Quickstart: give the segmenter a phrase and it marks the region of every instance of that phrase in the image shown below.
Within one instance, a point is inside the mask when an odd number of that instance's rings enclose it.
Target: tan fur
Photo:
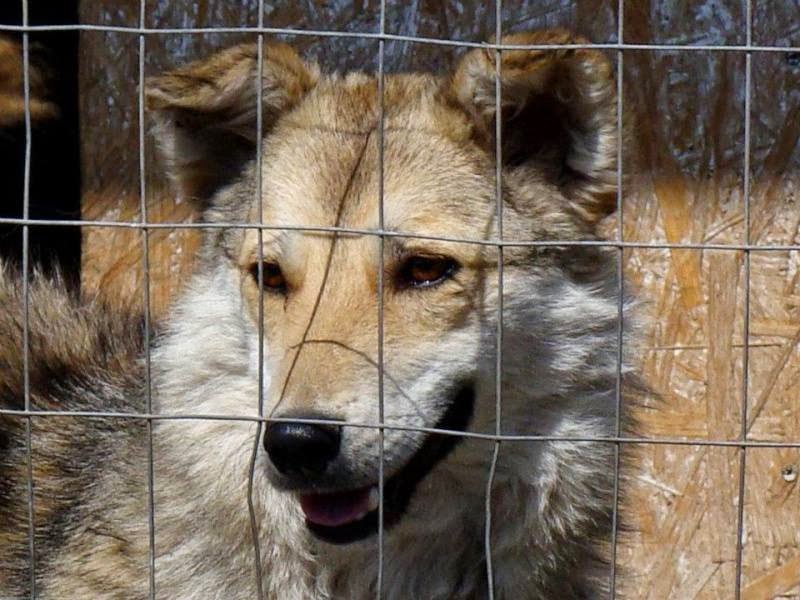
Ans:
[[[264,47],[262,72],[254,46],[233,48],[150,81],[146,92],[168,168],[182,196],[194,202],[209,224],[249,223],[268,227],[207,229],[194,276],[152,349],[152,409],[158,413],[223,415],[223,420],[157,420],[153,427],[156,594],[165,598],[253,598],[256,592],[252,535],[259,541],[261,584],[267,599],[375,597],[377,581],[376,537],[334,547],[313,537],[305,524],[297,493],[361,488],[376,485],[382,440],[385,477],[392,480],[435,438],[418,429],[434,427],[450,410],[475,398],[467,431],[582,437],[614,436],[618,311],[615,252],[591,246],[504,246],[501,255],[494,240],[546,242],[597,239],[596,224],[614,207],[616,146],[613,76],[608,62],[596,50],[503,52],[501,110],[496,115],[494,54],[480,49],[468,53],[451,75],[405,74],[386,76],[383,104],[373,75],[325,75],[281,45]],[[497,598],[593,598],[607,592],[605,553],[612,523],[614,446],[607,443],[566,441],[502,443],[491,493],[493,582]],[[488,586],[484,553],[485,495],[494,444],[464,438],[420,480],[398,522],[385,531],[383,598],[486,598]],[[85,471],[92,481],[70,514],[77,522],[46,554],[39,597],[147,597],[146,429],[111,425],[97,435],[104,459],[91,458]],[[260,396],[265,414],[277,417],[319,416],[344,422],[341,452],[320,478],[301,487],[279,474],[262,448],[255,421],[234,418],[258,416]],[[126,397],[141,411],[141,362],[123,382],[109,382],[125,365],[120,362],[87,379],[89,402],[107,405]],[[416,256],[446,257],[457,265],[450,278],[425,288],[409,288],[400,277],[407,259]],[[261,261],[281,267],[287,290],[259,292],[256,275]],[[498,225],[493,134],[498,117],[502,127],[502,228]],[[502,421],[496,422],[497,315],[503,297]],[[503,40],[515,44],[582,41],[563,31],[518,34]],[[14,588],[24,591],[23,536],[16,532]],[[263,103],[262,131],[256,132],[255,101],[259,84]],[[377,422],[381,396],[386,431],[354,426]],[[19,522],[24,500],[15,495],[8,513]],[[256,139],[262,142],[262,164],[254,162]],[[252,482],[253,531],[246,496]],[[383,324],[383,354],[378,347],[379,317]],[[259,348],[259,319],[263,315],[264,346]],[[625,379],[636,379],[628,366],[621,366]],[[11,438],[21,453],[18,431]],[[373,235],[380,226],[391,235]]]
[[[256,88],[253,77],[257,62],[256,46],[246,45],[228,49],[207,60],[190,64],[159,80],[148,88],[148,107],[161,113],[163,127],[168,128],[160,136],[169,143],[163,146],[165,158],[173,172],[179,173],[180,193],[187,198],[193,199],[208,193],[219,181],[220,161],[231,157],[220,158],[215,152],[219,134],[230,134],[252,142],[256,135],[255,122]],[[282,111],[292,107],[314,83],[317,75],[307,69],[294,51],[286,45],[271,46],[263,61],[262,102],[265,123],[269,124]],[[229,141],[228,146],[221,149],[227,152],[231,150]]]
[[[112,309],[128,313],[144,313],[145,285],[144,236],[142,230],[123,227],[82,227],[81,276],[81,291],[85,296],[102,298],[103,303]],[[185,228],[151,228],[148,233],[148,271],[150,314],[153,321],[160,321],[167,316],[169,308],[191,274],[193,262],[203,236],[197,229]],[[83,194],[82,203],[82,219],[90,221],[137,222],[140,218],[141,202],[138,194],[130,194],[118,189],[106,189],[100,192]],[[195,204],[177,200],[171,190],[160,190],[150,192],[156,199],[147,206],[147,223],[192,223],[199,217]]]

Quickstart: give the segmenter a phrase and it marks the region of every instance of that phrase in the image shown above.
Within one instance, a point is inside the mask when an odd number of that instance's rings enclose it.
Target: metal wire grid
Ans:
[[[248,475],[247,492],[247,500],[254,556],[254,568],[256,580],[256,587],[259,599],[264,599],[260,543],[258,522],[253,499],[255,468],[263,425],[260,420],[256,425],[256,433],[253,444]],[[262,100],[263,90],[260,79],[263,67],[263,34],[258,34],[257,47],[256,77],[254,83],[256,90],[256,166],[256,183],[255,190],[259,225],[263,222],[262,199],[262,129],[263,113]],[[264,417],[264,386],[263,375],[264,349],[263,270],[263,230],[258,229],[258,269],[257,274],[259,294],[259,299],[257,315],[258,327],[257,339],[258,343],[258,417]],[[263,27],[263,0],[258,1],[258,24]],[[143,89],[143,79],[139,86]]]
[[[36,564],[35,541],[35,514],[32,449],[32,423],[30,397],[30,372],[29,357],[30,351],[29,328],[29,287],[28,283],[29,261],[29,225],[24,223],[22,257],[23,279],[23,375],[24,406],[26,414],[26,441],[28,512],[28,544],[29,548],[31,597],[36,598],[36,585],[35,574]],[[23,79],[25,138],[23,203],[23,219],[27,222],[30,216],[30,180],[32,135],[30,105],[29,36],[26,32],[23,36]],[[27,25],[29,18],[27,0],[22,1],[22,24]]]
[[[378,78],[379,112],[377,127],[379,196],[378,223],[381,230],[385,229],[384,176],[385,94],[385,41],[381,39],[378,43]],[[385,236],[379,236],[379,260],[377,277],[378,313],[378,396],[379,424],[384,424],[384,333],[384,306]],[[384,471],[385,429],[380,426],[379,431],[378,521],[378,575],[376,585],[376,595],[379,600],[383,593],[384,553],[384,511],[385,475]],[[380,0],[380,34],[385,33],[386,23],[386,0]]]
[[[495,478],[501,443],[502,421],[503,299],[504,267],[504,246],[497,245],[497,273],[498,295],[495,358],[495,434],[498,438],[494,440],[492,455],[486,487],[484,515],[485,527],[484,552],[485,556],[488,599],[494,600],[494,577],[491,536],[492,532],[492,490]],[[502,243],[503,237],[502,169],[502,122],[499,117],[502,113],[502,55],[500,50],[494,49],[495,65],[495,146],[495,216],[497,223],[497,239]],[[502,41],[502,9],[501,0],[495,0],[495,40]]]
[[[745,57],[745,101],[743,187],[744,217],[744,229],[745,243],[750,244],[750,166],[751,132],[752,53],[748,51]],[[748,249],[744,254],[744,309],[742,387],[741,412],[741,426],[740,437],[743,442],[747,440],[748,421],[747,414],[748,405],[749,367],[750,283],[750,253]],[[746,447],[740,447],[739,452],[739,468],[737,519],[735,594],[736,599],[741,598],[741,582],[743,551],[744,510],[746,467]],[[747,0],[746,9],[746,39],[748,45],[752,42],[752,0]]]
[[[462,432],[423,427],[397,426],[384,423],[383,357],[383,251],[380,255],[378,325],[379,423],[347,423],[352,427],[378,429],[380,434],[379,528],[378,535],[379,557],[377,596],[381,598],[384,560],[383,498],[384,436],[386,430],[408,431],[493,441],[494,447],[486,488],[485,543],[488,596],[494,598],[491,534],[491,492],[501,443],[565,441],[614,443],[615,476],[610,579],[611,598],[616,596],[616,561],[620,452],[622,444],[729,447],[739,449],[738,499],[735,598],[741,596],[746,456],[747,448],[800,448],[800,442],[769,442],[748,440],[748,400],[750,251],[798,251],[800,245],[752,245],[750,239],[750,183],[752,52],[797,52],[800,47],[752,45],[752,0],[746,0],[746,45],[629,44],[624,42],[624,0],[618,0],[617,43],[511,45],[502,43],[501,0],[495,0],[496,43],[483,43],[386,34],[386,0],[380,2],[380,29],[379,33],[310,30],[264,27],[263,0],[259,0],[258,27],[148,28],[146,21],[146,0],[140,0],[139,27],[119,27],[82,24],[29,26],[28,0],[22,0],[22,25],[0,25],[0,31],[22,33],[25,137],[23,218],[0,218],[0,223],[21,225],[23,234],[23,362],[24,410],[0,409],[0,414],[23,416],[26,422],[28,525],[31,599],[36,597],[35,513],[32,459],[32,418],[49,417],[145,419],[147,423],[148,466],[149,595],[156,599],[154,476],[152,436],[153,420],[230,420],[256,423],[256,433],[250,465],[248,496],[258,594],[263,598],[258,526],[252,499],[254,468],[263,425],[280,421],[330,425],[330,420],[285,418],[264,415],[263,378],[263,302],[259,309],[259,367],[258,415],[156,414],[152,412],[149,341],[150,303],[149,230],[164,228],[256,228],[260,242],[263,231],[275,229],[379,236],[381,251],[387,237],[404,237],[495,246],[498,251],[498,277],[499,299],[497,318],[495,434]],[[745,234],[744,244],[644,243],[623,240],[622,151],[618,143],[617,166],[617,233],[615,241],[520,241],[503,239],[501,125],[496,122],[496,197],[497,239],[483,240],[421,235],[384,229],[384,58],[386,41],[494,49],[496,71],[496,111],[501,105],[500,71],[502,51],[518,49],[543,50],[562,48],[591,48],[615,50],[617,59],[617,130],[621,140],[623,109],[623,59],[625,50],[724,52],[745,52],[745,98],[743,187]],[[341,227],[274,227],[263,223],[259,209],[259,223],[148,223],[145,179],[144,72],[147,36],[156,35],[250,32],[258,36],[257,69],[261,74],[263,63],[263,43],[265,35],[280,35],[374,39],[378,44],[379,122],[376,127],[379,150],[379,228],[367,230]],[[623,300],[622,254],[626,248],[720,250],[744,252],[744,318],[742,419],[739,440],[721,440],[622,436],[620,426],[622,396]],[[503,248],[511,246],[612,247],[618,250],[618,329],[615,436],[502,435],[502,424]],[[98,411],[44,411],[31,409],[29,369],[29,226],[125,227],[142,230],[143,254],[147,393],[145,413]],[[31,118],[30,95],[29,33],[43,31],[78,31],[126,32],[139,36],[139,94],[138,101],[140,196],[141,219],[137,222],[119,222],[30,219]],[[262,89],[257,81],[256,164],[261,165]],[[262,171],[256,169],[256,201],[261,207]],[[258,269],[259,284],[263,279],[262,269]],[[263,251],[259,242],[259,259]]]
[[[152,413],[152,388],[150,342],[150,329],[151,315],[149,270],[150,266],[149,249],[149,230],[146,226],[148,220],[146,197],[145,116],[144,87],[145,62],[146,38],[141,33],[138,38],[138,76],[139,84],[137,103],[138,124],[139,168],[140,221],[143,226],[141,230],[142,256],[142,265],[145,276],[145,282],[142,291],[144,308],[145,373],[146,377],[145,397],[147,412]],[[148,543],[148,580],[150,597],[154,600],[156,591],[155,572],[155,485],[153,443],[153,419],[146,419],[148,465],[147,470]],[[139,22],[142,29],[146,24],[146,0],[140,0]]]
[[[138,35],[203,34],[240,34],[244,33],[327,38],[347,38],[448,46],[462,48],[477,48],[503,50],[518,50],[533,49],[538,50],[591,48],[613,50],[646,50],[715,52],[719,51],[742,52],[798,52],[800,46],[782,46],[750,44],[674,44],[609,42],[562,44],[507,44],[492,42],[479,42],[375,32],[354,32],[318,29],[298,29],[260,26],[256,27],[244,25],[239,27],[142,27],[84,24],[50,25],[20,25],[0,24],[0,30],[19,33],[49,31],[89,31],[123,33]]]
[[[617,305],[617,371],[615,385],[615,434],[618,438],[621,434],[622,378],[624,322],[624,287],[623,256],[624,250],[621,246],[617,251],[617,268],[616,272],[618,288]],[[616,200],[617,222],[617,241],[622,242],[624,236],[622,163],[623,159],[622,145],[623,133],[623,50],[618,50],[616,54],[617,70],[616,124],[617,128],[617,168],[616,177],[617,191]],[[612,599],[616,595],[619,500],[620,484],[620,459],[621,449],[619,443],[614,443],[614,476],[611,541],[610,584]],[[624,39],[624,0],[618,0],[617,40],[621,43]]]

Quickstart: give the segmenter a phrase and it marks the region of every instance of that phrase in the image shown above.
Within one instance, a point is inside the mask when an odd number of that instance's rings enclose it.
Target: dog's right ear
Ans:
[[[219,188],[232,180],[246,161],[254,155],[257,138],[257,45],[251,44],[233,47],[160,76],[148,79],[145,91],[147,108],[155,115],[155,133],[167,163],[167,169],[177,184],[180,196],[203,203]],[[269,130],[281,114],[296,105],[319,78],[318,67],[303,61],[291,47],[283,44],[264,45],[260,82],[262,105],[262,136]]]

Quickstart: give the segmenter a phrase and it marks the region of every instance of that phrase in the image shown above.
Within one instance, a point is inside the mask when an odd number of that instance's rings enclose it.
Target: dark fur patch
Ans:
[[[28,325],[29,353],[28,369],[30,406],[32,410],[138,412],[144,409],[142,391],[143,373],[138,358],[143,350],[142,322],[140,318],[110,313],[99,304],[79,301],[65,293],[62,283],[35,276],[30,283]],[[123,443],[123,438],[139,437],[145,428],[142,421],[126,419],[40,416],[31,418],[31,444],[30,461],[34,484],[35,542],[36,562],[43,570],[65,540],[68,532],[79,524],[82,505],[106,462]],[[0,414],[0,548],[0,593],[23,596],[30,594],[29,517],[27,427],[27,416]],[[25,406],[23,345],[24,315],[21,282],[0,265],[0,303],[5,308],[0,315],[0,410],[22,410]]]

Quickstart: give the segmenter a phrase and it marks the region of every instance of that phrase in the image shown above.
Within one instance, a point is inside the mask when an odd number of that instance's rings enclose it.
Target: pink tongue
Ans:
[[[314,524],[331,527],[344,525],[362,519],[368,512],[370,491],[368,487],[358,490],[338,493],[322,494],[305,494],[300,496],[300,505],[308,521]]]

